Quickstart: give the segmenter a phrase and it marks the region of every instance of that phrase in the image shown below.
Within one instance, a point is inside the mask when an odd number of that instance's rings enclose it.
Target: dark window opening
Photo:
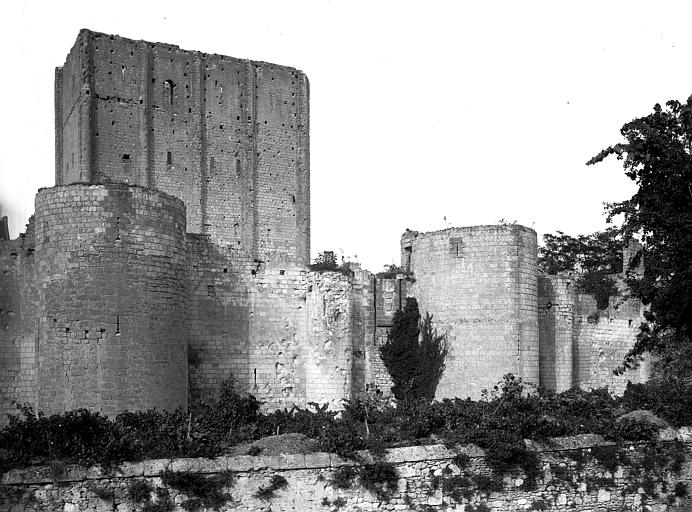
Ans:
[[[207,291],[209,296],[215,296],[215,286],[213,285],[208,285],[207,287]]]
[[[130,155],[128,154],[123,154],[122,157],[122,162],[129,162],[130,159]]]
[[[215,159],[214,157],[210,157],[210,171],[215,171]]]
[[[404,248],[404,267],[407,272],[411,272],[411,262],[412,250],[412,246],[408,246]]]
[[[279,271],[280,275],[285,275],[285,269],[284,271],[283,269]]]
[[[173,161],[172,152],[168,151],[167,154],[167,165],[173,165]]]
[[[164,82],[164,91],[169,102],[169,105],[173,105],[174,101],[174,89],[175,85],[173,81],[171,80],[167,80],[165,81]]]

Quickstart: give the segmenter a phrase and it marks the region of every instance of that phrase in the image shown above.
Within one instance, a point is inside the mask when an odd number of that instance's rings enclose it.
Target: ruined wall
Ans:
[[[354,391],[363,388],[367,380],[365,360],[366,337],[372,332],[372,304],[369,273],[361,271],[351,276],[333,272],[309,272],[303,267],[287,265],[276,267],[253,261],[240,261],[209,241],[206,236],[188,235],[188,258],[190,269],[190,395],[192,404],[211,403],[217,399],[220,382],[233,374],[242,388],[264,402],[265,409],[289,408],[293,405],[305,406],[310,402],[327,403],[338,408],[341,399],[350,397]]]
[[[343,468],[373,463],[372,455],[360,452],[362,462],[356,463],[328,453],[286,454],[271,456],[243,456],[208,459],[162,459],[122,464],[110,473],[98,467],[63,466],[41,467],[10,471],[1,476],[0,499],[10,510],[37,511],[41,510],[84,511],[133,511],[148,507],[166,508],[158,499],[167,495],[176,510],[183,510],[182,503],[195,496],[166,485],[160,476],[164,471],[189,472],[203,478],[214,476],[226,479],[222,490],[228,496],[216,510],[258,511],[311,511],[340,510],[345,512],[369,510],[435,511],[440,510],[511,512],[522,510],[571,510],[576,512],[669,511],[689,511],[692,501],[688,496],[676,497],[673,490],[678,484],[689,491],[692,481],[692,453],[689,442],[681,445],[684,451],[682,469],[679,474],[670,474],[666,486],[656,485],[654,493],[647,494],[634,476],[621,466],[614,472],[608,471],[588,456],[589,450],[603,442],[598,436],[554,439],[551,446],[531,445],[541,464],[534,488],[527,488],[525,475],[520,473],[506,474],[501,490],[481,491],[471,484],[470,476],[489,475],[489,468],[482,450],[469,445],[460,450],[468,459],[468,465],[460,466],[456,452],[439,445],[417,446],[389,449],[382,457],[397,473],[396,486],[384,493],[373,484],[369,491],[355,479],[346,489],[333,483],[335,473]],[[133,485],[147,483],[151,489],[138,504],[134,503],[129,492]],[[260,489],[270,487],[271,479],[278,475],[285,479],[285,487],[263,497],[257,494]],[[582,465],[573,460],[581,454]],[[213,509],[202,505],[200,512]]]
[[[251,390],[252,370],[249,366],[250,346],[250,285],[251,273],[257,266],[253,262],[211,242],[209,235],[187,234],[187,245],[189,292],[189,336],[188,340],[189,392],[191,406],[212,403],[217,399],[221,382],[232,375],[244,389]]]
[[[0,427],[7,423],[7,413],[17,413],[17,407],[26,404],[36,407],[35,368],[36,364],[35,335],[29,328],[36,325],[35,312],[29,299],[35,292],[35,281],[32,272],[34,264],[33,224],[27,234],[17,239],[9,241],[0,241]]]
[[[574,292],[576,277],[568,273],[556,275],[540,275],[539,283],[540,382],[542,386],[558,391],[563,391],[573,386],[577,386],[586,389],[608,386],[611,391],[621,395],[629,381],[636,383],[647,381],[649,373],[649,361],[646,357],[637,368],[629,370],[622,375],[614,375],[613,370],[621,364],[625,355],[634,345],[643,318],[644,306],[637,300],[623,298],[624,287],[618,296],[611,297],[609,306],[603,310],[598,310],[594,296]]]
[[[213,241],[262,260],[289,261],[304,264],[309,262],[309,138],[308,83],[306,76],[293,68],[183,50],[173,45],[132,40],[83,30],[63,67],[56,70],[56,183],[117,181],[157,188],[182,199],[186,206],[188,232],[210,234]]]
[[[381,277],[375,276],[375,328],[373,334],[373,348],[370,363],[371,368],[370,381],[378,389],[386,395],[390,394],[393,383],[388,371],[379,354],[379,347],[386,342],[388,333],[393,324],[394,313],[404,307],[410,283],[402,277]]]
[[[645,308],[638,300],[625,300],[621,297],[612,297],[606,310],[597,310],[595,299],[591,295],[578,294],[574,310],[574,384],[585,389],[608,386],[610,390],[621,395],[628,382],[638,383],[648,381],[649,371],[649,361],[647,357],[636,369],[631,369],[619,376],[613,374],[613,370],[621,365],[624,357],[634,344],[641,324],[644,320],[643,313]]]
[[[159,192],[120,184],[103,185],[73,185],[40,190],[36,198],[36,276],[38,294],[30,299],[36,302],[38,361],[38,408],[50,413],[83,407],[108,413],[153,408],[173,409],[187,405],[187,313],[185,242],[185,208],[179,200]]]
[[[447,229],[428,233],[407,231],[402,237],[402,266],[414,273],[415,282],[409,292],[417,298],[422,315],[430,311],[439,332],[447,332],[450,347],[445,370],[437,391],[437,398],[460,396],[478,398],[483,388],[491,388],[501,379],[503,374],[510,372],[532,383],[537,383],[539,378],[537,298],[536,234],[533,230],[517,225],[495,225]]]

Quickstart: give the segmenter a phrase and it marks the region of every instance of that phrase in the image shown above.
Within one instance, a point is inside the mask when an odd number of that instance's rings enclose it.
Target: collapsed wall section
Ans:
[[[626,299],[621,296],[611,297],[609,305],[605,310],[598,310],[594,296],[578,293],[574,309],[574,384],[580,388],[587,389],[607,386],[612,393],[623,394],[628,382],[639,383],[647,381],[650,373],[650,363],[647,355],[638,366],[618,376],[612,371],[622,364],[624,357],[635,344],[640,325],[644,320],[644,306],[640,301],[633,299]]]
[[[309,261],[309,88],[306,74],[290,67],[183,50],[174,45],[133,40],[82,30],[63,67],[56,69],[56,184],[122,182],[160,189],[183,200],[186,206],[188,232],[211,235],[213,242],[265,261],[288,261],[307,265]]]
[[[364,389],[367,378],[366,350],[368,333],[372,333],[373,317],[371,275],[358,269],[351,275],[332,272],[309,272],[303,267],[292,265],[268,265],[261,261],[239,260],[204,236],[188,235],[188,261],[190,277],[190,397],[192,406],[217,401],[220,383],[231,375],[243,390],[248,391],[262,401],[266,410],[305,405],[311,402],[326,403],[338,408],[342,399],[351,397],[355,389]]]
[[[560,392],[574,386],[586,389],[608,386],[609,390],[617,394],[623,394],[628,381],[635,383],[646,382],[650,372],[648,356],[644,358],[638,366],[618,376],[613,371],[622,364],[624,357],[634,345],[641,324],[644,320],[644,307],[640,301],[625,298],[624,284],[620,282],[620,294],[610,298],[608,308],[598,309],[596,299],[591,295],[578,293],[575,289],[578,276],[569,272],[556,275],[540,275],[539,280],[539,296],[540,382],[542,386]]]
[[[428,233],[408,231],[402,236],[402,267],[413,272],[415,281],[409,292],[418,300],[421,313],[432,313],[435,327],[448,334],[449,350],[445,370],[437,390],[436,398],[457,397],[479,398],[482,390],[491,388],[509,371],[531,383],[538,384],[539,374],[537,302],[536,232],[518,225],[495,225],[446,229]]]
[[[38,408],[48,414],[82,407],[110,414],[130,410],[186,408],[187,402],[187,306],[185,239],[185,209],[180,200],[153,190],[119,184],[73,185],[40,190],[36,198],[36,276],[38,293],[35,298],[38,324],[36,331]]]

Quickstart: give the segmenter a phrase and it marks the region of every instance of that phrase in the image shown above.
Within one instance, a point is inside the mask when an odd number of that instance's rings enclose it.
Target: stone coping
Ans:
[[[199,458],[154,459],[137,462],[126,462],[109,469],[96,466],[86,467],[75,464],[40,466],[10,470],[2,476],[1,485],[46,484],[115,478],[156,477],[166,470],[177,472],[216,473],[225,471],[240,472],[271,470],[281,471],[315,469],[328,469],[359,464],[370,464],[376,461],[369,451],[358,451],[358,461],[346,459],[335,454],[320,452],[301,454],[222,456],[211,459]],[[394,464],[452,459],[459,453],[464,453],[472,458],[483,458],[486,454],[480,447],[469,445],[452,450],[440,444],[388,449],[380,460]],[[538,453],[566,451],[613,444],[594,434],[584,434],[577,436],[554,438],[539,442],[527,440],[527,449]],[[679,440],[692,445],[692,428],[679,429],[676,435],[660,436],[665,440]]]

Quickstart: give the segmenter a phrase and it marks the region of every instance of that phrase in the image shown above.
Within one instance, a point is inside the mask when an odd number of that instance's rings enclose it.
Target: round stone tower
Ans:
[[[141,410],[151,408],[173,409],[187,406],[187,360],[185,206],[180,200],[158,191],[121,184],[84,185],[75,184],[39,190],[35,212],[38,326],[37,345],[38,370],[36,379],[39,410],[51,413],[82,407],[111,414],[127,410]]]
[[[430,312],[438,332],[447,333],[449,345],[446,368],[437,389],[436,398],[459,397],[479,398],[483,389],[491,389],[507,373],[512,373],[531,383],[538,384],[539,372],[537,301],[537,236],[534,230],[517,225],[489,225],[471,227],[453,228],[427,233],[408,231],[402,236],[402,265],[414,273],[415,282],[408,292],[418,300],[421,313]]]

